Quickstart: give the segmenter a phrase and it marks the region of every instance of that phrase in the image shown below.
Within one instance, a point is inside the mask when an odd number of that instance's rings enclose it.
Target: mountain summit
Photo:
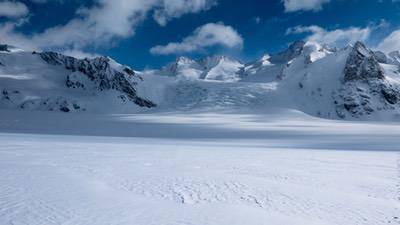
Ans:
[[[0,53],[0,85],[1,94],[0,101],[0,107],[10,109],[40,110],[61,111],[65,112],[76,111],[83,111],[95,109],[113,109],[117,110],[122,107],[133,108],[142,107],[149,108],[157,106],[152,102],[142,97],[137,92],[137,87],[143,79],[128,67],[120,65],[108,57],[99,57],[92,59],[78,59],[53,52],[42,52],[42,53],[19,51],[14,52],[4,47]]]

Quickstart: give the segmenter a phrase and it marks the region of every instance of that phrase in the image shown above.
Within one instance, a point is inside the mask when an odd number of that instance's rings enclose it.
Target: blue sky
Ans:
[[[177,55],[184,55],[196,58],[214,54],[225,54],[246,61],[252,60],[266,53],[272,53],[284,49],[290,42],[300,39],[322,42],[339,47],[358,40],[364,41],[371,47],[385,51],[400,50],[400,1],[396,0],[192,0],[93,0],[89,1],[69,0],[0,0],[0,41],[15,45],[31,50],[54,50],[77,56],[83,56],[99,54],[110,56],[121,63],[129,65],[136,69],[156,68],[175,59]]]

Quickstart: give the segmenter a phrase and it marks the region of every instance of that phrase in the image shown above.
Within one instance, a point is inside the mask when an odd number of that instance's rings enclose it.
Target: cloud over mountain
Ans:
[[[380,50],[387,52],[395,50],[400,50],[400,30],[395,30],[379,44],[377,48]]]
[[[346,45],[350,43],[354,43],[357,41],[364,41],[368,39],[370,35],[373,28],[368,26],[364,28],[354,27],[343,29],[327,30],[321,27],[314,25],[310,26],[298,26],[290,28],[287,30],[286,34],[294,34],[309,33],[305,40],[328,44],[336,46],[341,46]]]
[[[174,42],[161,46],[163,45],[156,46],[150,49],[151,54],[164,55],[177,54],[197,52],[198,51],[202,51],[208,47],[217,46],[221,46],[229,48],[242,47],[243,45],[243,40],[241,36],[235,29],[230,26],[227,26],[222,23],[209,23],[197,28],[191,35],[185,38],[180,42]]]

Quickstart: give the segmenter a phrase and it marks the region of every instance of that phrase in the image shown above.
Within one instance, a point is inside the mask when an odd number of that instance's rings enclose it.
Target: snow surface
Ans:
[[[210,57],[197,61],[181,57],[174,63],[160,70],[150,71],[134,71],[107,58],[96,59],[107,64],[106,78],[112,78],[117,72],[122,74],[119,80],[110,80],[110,88],[103,90],[78,69],[67,69],[68,65],[52,65],[54,53],[46,53],[46,60],[35,54],[15,49],[0,53],[0,225],[88,225],[127,225],[255,225],[367,225],[400,224],[400,101],[400,81],[398,64],[390,61],[399,59],[397,52],[379,63],[370,51],[360,43],[341,50],[330,49],[319,44],[300,42],[293,43],[287,50],[275,55],[268,55],[246,66],[235,60],[220,56]],[[136,93],[158,106],[150,109],[144,109],[127,100],[127,95],[135,97]],[[82,106],[71,113],[63,113],[53,107],[65,106],[65,102]],[[347,117],[340,117],[337,108],[342,105],[348,107]],[[345,75],[361,79],[344,82]],[[24,103],[40,99],[39,104],[30,106]],[[338,117],[355,121],[321,119]],[[96,65],[89,75],[100,76],[96,71]]]
[[[301,225],[374,225],[399,223],[400,173],[400,124],[392,122],[354,122],[325,120],[312,117],[298,111],[275,108],[263,113],[230,111],[161,112],[152,114],[102,115],[85,113],[73,114],[50,112],[0,111],[0,224],[27,224],[32,225],[47,224],[124,224],[213,225],[257,224],[280,225],[284,224]]]

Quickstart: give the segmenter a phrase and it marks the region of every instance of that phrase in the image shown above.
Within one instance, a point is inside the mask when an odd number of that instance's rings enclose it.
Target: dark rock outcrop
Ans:
[[[302,52],[306,43],[303,41],[296,41],[292,43],[286,50],[279,53],[271,56],[270,61],[271,62],[275,64],[287,63],[288,62],[299,56]]]
[[[110,64],[111,59],[104,57],[99,57],[92,59],[78,59],[53,52],[42,52],[44,53],[39,53],[40,57],[49,64],[64,66],[68,70],[74,72],[78,71],[87,76],[95,85],[99,91],[110,90],[116,90],[121,92],[127,96],[129,100],[142,107],[147,107],[149,108],[157,106],[153,102],[138,96],[135,88],[136,82],[127,80],[129,79],[127,78],[133,76],[141,81],[141,77],[135,74],[134,71],[127,67],[123,68],[122,71],[113,68]],[[66,87],[77,88],[85,88],[84,84],[74,81],[69,75],[66,81]]]
[[[382,68],[381,68],[377,59],[373,52],[366,48],[361,42],[357,42],[353,48],[347,60],[346,65],[344,71],[344,81],[366,80],[375,78],[378,79],[384,79],[384,74]]]
[[[23,102],[19,107],[20,109],[29,110],[33,110],[54,111],[58,111],[67,113],[70,112],[81,112],[86,111],[86,108],[82,106],[80,102],[62,97],[50,97],[52,98],[38,99],[28,100]]]
[[[400,97],[400,89],[394,86],[385,79],[385,75],[380,63],[387,63],[388,59],[384,53],[378,52],[373,52],[365,47],[361,42],[357,42],[351,50],[347,59],[344,71],[343,86],[339,92],[339,98],[335,102],[342,102],[342,104],[337,104],[337,115],[342,118],[345,117],[347,110],[351,117],[359,117],[365,115],[369,115],[375,111],[389,110],[393,110],[395,105],[398,104]]]

